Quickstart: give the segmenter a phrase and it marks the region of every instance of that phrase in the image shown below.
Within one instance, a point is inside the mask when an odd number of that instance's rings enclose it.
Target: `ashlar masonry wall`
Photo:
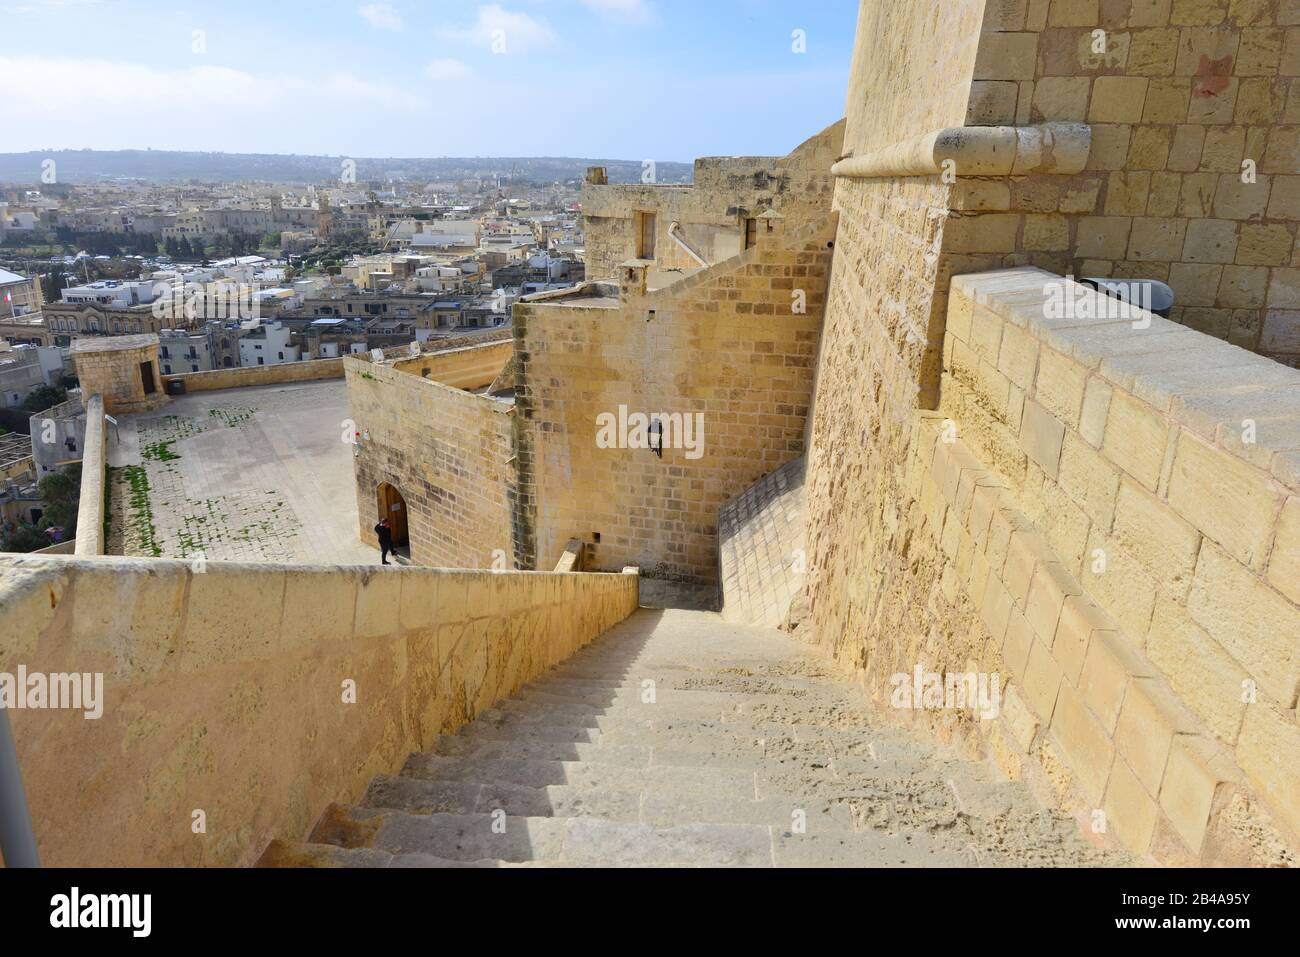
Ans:
[[[829,214],[799,235],[785,236],[781,218],[765,226],[756,248],[650,296],[626,292],[619,304],[582,305],[582,300],[525,302],[515,307],[519,372],[521,527],[534,544],[537,567],[553,567],[571,538],[587,546],[586,567],[613,570],[635,563],[649,577],[710,586],[718,583],[718,508],[757,480],[802,455],[835,226]],[[621,407],[633,413],[703,417],[703,439],[697,458],[686,448],[665,448],[662,459],[649,449],[599,447],[598,417],[618,416]],[[795,311],[796,291],[803,292],[806,310]]]
[[[822,636],[839,657],[860,671],[866,691],[888,708],[891,675],[922,666],[937,673],[997,672],[1005,679],[1001,716],[988,722],[963,712],[909,714],[991,753],[1009,775],[1029,779],[1046,799],[1103,828],[1136,854],[1169,863],[1296,864],[1300,851],[1300,730],[1296,710],[1300,677],[1300,373],[1149,314],[1138,323],[1100,314],[1097,295],[1034,268],[958,277],[951,288],[940,411],[915,415],[905,456],[888,467],[900,484],[872,498],[867,559],[881,568],[847,609],[847,628]],[[1056,317],[1045,306],[1056,288],[1090,299],[1091,312]]]
[[[638,257],[638,211],[656,214],[656,268],[695,271],[701,267],[668,233],[673,222],[679,222],[684,240],[709,263],[720,263],[744,250],[744,221],[774,209],[792,223],[805,224],[824,217],[834,191],[834,181],[828,172],[842,149],[844,126],[842,120],[821,132],[784,157],[725,157],[697,159],[693,186],[584,185],[583,198],[587,275],[591,279],[614,279],[621,264]]]
[[[252,864],[272,838],[299,839],[332,801],[357,801],[375,773],[396,773],[412,751],[424,750],[633,613],[638,605],[638,576],[256,565],[210,562],[199,572],[190,563],[106,558],[91,560],[25,557],[0,560],[0,671],[13,674],[21,664],[30,673],[103,673],[102,716],[88,721],[80,710],[54,709],[9,711],[42,862],[53,867],[223,866]],[[194,810],[203,811],[205,830],[196,834]]]
[[[355,461],[360,539],[375,544],[374,525],[379,521],[377,491],[385,483],[395,487],[406,502],[412,563],[445,568],[531,568],[517,561],[511,528],[516,477],[513,441],[514,404],[465,390],[488,387],[510,358],[513,342],[499,342],[377,364],[361,356],[344,359],[350,408],[359,438]]]
[[[1022,126],[1054,121],[1087,123],[1092,141],[1085,169],[1071,176],[1027,175],[996,179],[960,178],[954,191],[945,252],[978,260],[958,272],[1030,263],[1063,274],[1168,281],[1176,296],[1173,320],[1294,366],[1300,363],[1300,247],[1296,246],[1300,206],[1300,6],[1290,0],[1152,0],[1148,2],[1088,2],[1077,0],[990,0],[972,79],[967,124]]]

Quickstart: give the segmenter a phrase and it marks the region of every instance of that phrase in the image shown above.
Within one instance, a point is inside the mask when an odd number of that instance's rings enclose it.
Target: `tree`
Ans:
[[[18,553],[27,553],[34,552],[52,545],[49,537],[36,529],[26,525],[19,525],[15,529],[3,536],[0,542],[0,551]]]
[[[34,413],[42,412],[59,404],[66,401],[67,395],[65,390],[51,386],[43,385],[37,387],[30,392],[23,404],[25,410]]]
[[[46,507],[40,522],[41,530],[57,527],[62,527],[64,541],[74,536],[76,530],[81,482],[81,466],[76,464],[66,467],[60,472],[46,476],[38,484],[38,492]]]
[[[69,284],[68,278],[62,265],[54,265],[50,272],[42,275],[41,282],[44,299],[48,302],[54,302],[58,301],[60,294]]]

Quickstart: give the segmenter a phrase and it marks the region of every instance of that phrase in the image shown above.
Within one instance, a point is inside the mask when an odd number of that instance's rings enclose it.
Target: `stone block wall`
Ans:
[[[509,341],[379,364],[357,356],[345,359],[350,410],[359,438],[355,463],[360,538],[375,545],[374,527],[378,520],[377,490],[384,482],[395,487],[405,499],[409,529],[411,561],[419,565],[455,568],[532,568],[518,559],[512,531],[512,510],[516,495],[512,404],[464,390],[488,386],[508,360],[514,345]]]
[[[96,557],[104,554],[105,548],[105,491],[107,459],[107,436],[103,398],[93,394],[85,402],[85,439],[81,473],[77,520],[77,530],[74,548],[76,554],[83,557]]]
[[[656,269],[697,271],[700,265],[668,235],[672,222],[680,222],[686,242],[710,263],[717,263],[743,251],[743,221],[772,209],[783,214],[788,221],[802,225],[823,217],[830,205],[835,182],[828,172],[842,150],[844,127],[842,121],[815,135],[786,157],[703,158],[696,162],[694,187],[654,186],[583,185],[583,203],[587,277],[594,280],[615,278],[622,263],[637,258],[637,211],[656,213]]]
[[[250,566],[210,562],[199,573],[189,563],[122,559],[9,558],[0,561],[0,671],[103,673],[103,713],[94,721],[73,710],[12,710],[10,716],[40,851],[46,866],[224,866],[252,864],[273,837],[300,838],[329,803],[357,801],[375,773],[396,773],[411,752],[425,749],[632,614],[638,605],[636,575],[571,575],[332,567]],[[195,811],[203,811],[204,832],[195,833]]]
[[[775,628],[785,623],[797,596],[801,593],[808,564],[805,539],[804,486],[806,461],[801,458],[784,465],[724,505],[719,511],[720,569],[722,592],[722,614],[727,620]]]
[[[1300,729],[1295,708],[1300,685],[1300,510],[1300,417],[1289,411],[1300,396],[1300,373],[1179,325],[1148,316],[1140,329],[1127,319],[1050,316],[1044,304],[1057,277],[1030,269],[957,278],[951,290],[940,411],[917,413],[861,500],[867,519],[847,530],[844,545],[865,553],[846,589],[813,588],[818,640],[861,675],[864,687],[886,710],[990,753],[1010,776],[1027,778],[1047,801],[1071,810],[1136,853],[1167,863],[1295,864],[1300,851]],[[892,676],[919,666],[937,673],[1000,673],[1005,683],[1000,717],[985,722],[965,711],[900,712],[889,708]]]
[[[154,334],[78,340],[72,348],[77,375],[83,395],[100,395],[103,399],[105,412],[110,415],[139,413],[156,410],[166,404],[167,399],[158,361],[158,339]],[[143,365],[150,366],[154,392],[145,393]]]
[[[1300,6],[1287,0],[989,0],[965,121],[971,125],[1024,125],[1056,120],[1089,123],[1092,141],[1087,168],[1077,175],[958,180],[944,250],[960,259],[956,272],[1032,263],[1065,275],[1158,279],[1170,283],[1177,297],[1173,320],[1291,365],[1300,365],[1300,248],[1296,244],[1300,205]]]
[[[785,236],[778,218],[753,250],[655,294],[626,296],[622,304],[594,307],[559,300],[516,305],[515,322],[519,363],[520,536],[534,543],[536,567],[554,567],[569,539],[578,538],[587,546],[587,567],[612,570],[635,564],[649,577],[712,586],[718,583],[718,508],[754,482],[802,454],[835,227],[829,216],[797,236]],[[661,459],[650,449],[600,448],[597,443],[599,415],[618,415],[621,406],[630,413],[703,416],[704,440],[698,459],[681,448],[666,448]],[[799,291],[806,297],[806,312],[793,310]]]
[[[164,382],[177,381],[184,383],[187,392],[215,391],[238,388],[296,382],[343,378],[343,357],[271,365],[212,370],[204,372],[169,375],[163,377]]]

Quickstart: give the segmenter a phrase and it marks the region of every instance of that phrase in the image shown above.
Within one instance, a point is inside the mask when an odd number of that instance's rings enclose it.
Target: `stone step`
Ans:
[[[348,849],[327,845],[285,842],[277,839],[269,847],[255,867],[320,868],[371,868],[482,869],[596,868],[688,867],[693,865],[651,864],[628,861],[620,863],[541,860],[514,862],[495,860],[463,861],[445,859],[426,854],[404,854],[396,855],[370,849]]]
[[[302,842],[289,842],[277,839],[270,844],[257,863],[257,867],[320,868],[365,868],[369,869],[399,867],[454,868],[482,868],[528,866],[545,866],[547,862],[530,862],[526,865],[491,860],[473,861],[454,861],[427,855],[396,855],[370,848],[345,848],[332,845]]]
[[[461,867],[722,866],[762,867],[1015,866],[1113,862],[1078,838],[1074,821],[1042,812],[1025,786],[1007,782],[922,734],[868,711],[859,691],[831,674],[822,660],[778,633],[725,625],[717,617],[670,611],[638,614],[606,636],[422,753],[411,755],[399,774],[375,776],[358,805],[331,805],[303,844],[275,842],[262,857],[264,866],[457,868]],[[644,700],[645,681],[653,681],[654,702]]]
[[[697,698],[683,698],[681,693],[671,695],[660,691],[655,704],[622,700],[603,705],[592,705],[572,701],[546,700],[536,697],[513,698],[500,703],[496,710],[532,717],[538,720],[575,719],[585,721],[597,718],[625,716],[635,718],[672,717],[708,720],[726,717],[764,720],[795,710],[783,701],[766,702],[744,695],[726,696],[729,700],[706,693]],[[773,723],[781,723],[777,716]]]
[[[513,784],[537,788],[555,785],[568,785],[589,791],[602,789],[636,791],[647,789],[693,791],[711,789],[739,800],[755,799],[755,772],[749,770],[670,766],[635,768],[577,762],[527,760],[480,760],[472,758],[446,757],[423,753],[410,756],[400,776],[428,780]]]
[[[528,686],[509,700],[526,703],[568,704],[580,706],[607,713],[612,710],[642,706],[654,706],[672,709],[679,707],[741,713],[765,704],[784,704],[797,697],[801,706],[814,706],[819,703],[834,705],[846,700],[840,695],[814,698],[811,692],[747,691],[730,690],[726,691],[696,688],[675,688],[659,684],[649,688],[640,686],[604,691],[573,691],[548,684]]]
[[[677,750],[712,749],[721,748],[736,751],[771,749],[775,746],[795,747],[803,743],[821,743],[820,739],[804,734],[788,725],[749,722],[740,716],[729,716],[728,720],[654,716],[629,718],[619,715],[585,717],[533,715],[521,712],[484,712],[479,720],[461,729],[457,736],[464,738],[510,739],[515,737],[554,740],[585,739],[594,743],[662,746]]]
[[[565,785],[554,785],[538,788],[499,782],[483,783],[451,782],[403,776],[380,775],[370,784],[362,803],[366,807],[396,809],[415,814],[486,814],[503,809],[510,817],[561,817],[594,816],[631,823],[639,823],[641,798],[639,792],[583,789]]]
[[[600,739],[601,731],[597,728],[570,726],[513,723],[496,725],[478,721],[465,726],[457,733],[456,737],[467,739],[535,741],[557,743],[594,743]]]
[[[393,809],[415,814],[481,814],[503,809],[509,817],[593,817],[625,823],[639,823],[660,827],[679,826],[686,823],[749,824],[790,828],[801,819],[810,832],[853,832],[856,811],[850,804],[837,801],[802,799],[787,795],[744,801],[706,791],[660,790],[630,791],[596,790],[568,785],[555,785],[539,788],[497,783],[466,786],[473,789],[472,796],[447,790],[445,782],[398,776],[377,775],[362,801],[364,807]]]
[[[580,743],[522,740],[506,732],[495,738],[479,736],[443,736],[428,753],[442,756],[483,759],[517,759],[608,764],[625,767],[667,766],[724,768],[758,770],[769,760],[764,739],[743,739],[718,746],[716,734],[694,737],[672,734],[671,728],[659,731],[649,730],[637,736],[638,744],[620,743],[613,732],[594,743]],[[829,763],[830,755],[823,745],[815,743],[782,742],[788,746],[772,752],[788,759],[800,758],[810,763]]]
[[[523,741],[513,738],[495,740],[470,737],[444,736],[436,742],[430,753],[450,757],[472,757],[480,759],[518,759],[609,764],[625,767],[647,767],[651,762],[651,746],[645,746],[539,741]]]
[[[502,814],[449,814],[415,815],[404,812],[333,805],[308,842],[352,849],[367,849],[397,856],[425,855],[438,861],[562,862],[566,864],[730,866],[772,867],[772,829],[762,825],[691,824],[663,828],[584,817],[559,818],[513,817]]]

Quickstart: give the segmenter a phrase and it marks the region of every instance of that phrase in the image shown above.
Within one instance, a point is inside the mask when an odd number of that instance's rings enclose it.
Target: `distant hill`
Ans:
[[[223,182],[324,183],[339,180],[344,157],[137,150],[109,151],[87,150],[61,150],[48,152],[0,153],[0,182],[39,185],[43,160],[55,159],[59,183],[68,184],[133,179],[162,183],[188,181]],[[611,183],[638,183],[642,176],[642,161],[542,157],[524,158],[497,157],[404,159],[355,158],[357,183],[399,181],[415,182],[501,176],[521,182],[544,184],[583,178],[588,166],[607,166]],[[690,183],[694,168],[688,163],[658,162],[656,172],[658,183]]]

